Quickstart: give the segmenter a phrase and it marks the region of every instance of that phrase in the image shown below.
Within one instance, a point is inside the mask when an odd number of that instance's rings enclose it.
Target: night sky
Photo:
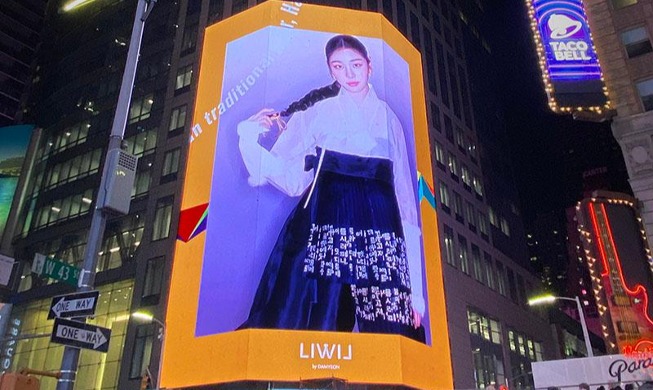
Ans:
[[[582,171],[594,167],[607,166],[611,190],[628,191],[627,178],[618,145],[612,136],[609,124],[575,121],[568,115],[553,114],[548,107],[527,15],[527,9],[524,1],[505,0],[493,0],[487,3],[489,20],[496,20],[494,35],[487,37],[496,59],[497,73],[500,79],[499,93],[505,105],[504,112],[511,157],[513,162],[515,176],[520,196],[522,213],[527,227],[532,223],[537,213],[563,209],[574,204],[582,195]]]

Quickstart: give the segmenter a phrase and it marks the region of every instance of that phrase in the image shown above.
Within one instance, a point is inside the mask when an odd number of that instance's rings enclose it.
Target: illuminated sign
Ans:
[[[582,201],[577,210],[593,287],[602,324],[603,335],[606,340],[606,346],[611,353],[634,354],[653,352],[653,324],[650,297],[653,290],[653,279],[650,264],[653,260],[645,242],[644,232],[632,199],[626,198],[597,198]]]
[[[23,162],[34,125],[19,125],[0,128],[0,238],[2,236],[9,213],[14,195],[21,172]]]
[[[599,112],[610,107],[598,60],[593,44],[582,0],[527,0],[533,33],[537,48],[543,78],[551,109],[563,112],[589,110]]]
[[[188,159],[169,302],[162,379],[164,387],[175,388],[241,381],[275,381],[292,382],[329,377],[356,383],[392,384],[421,388],[453,388],[436,216],[429,182],[432,176],[420,53],[380,14],[270,0],[206,29]]]

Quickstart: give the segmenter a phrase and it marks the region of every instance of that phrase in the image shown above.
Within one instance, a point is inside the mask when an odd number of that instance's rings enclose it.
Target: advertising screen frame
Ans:
[[[189,136],[191,141],[182,197],[179,238],[176,246],[166,320],[166,337],[163,358],[162,386],[172,388],[178,388],[239,381],[273,381],[296,382],[313,379],[336,378],[356,383],[403,385],[419,388],[452,388],[453,384],[437,223],[431,188],[432,169],[421,60],[419,52],[380,14],[287,2],[269,1],[207,28],[205,34],[194,116]],[[206,226],[213,171],[207,168],[215,158],[218,126],[208,127],[205,115],[219,109],[220,97],[224,95],[224,72],[229,43],[270,26],[354,36],[381,40],[406,62],[410,79],[410,96],[416,160],[420,183],[415,185],[419,194],[424,189],[431,194],[420,198],[420,209],[426,285],[429,346],[398,335],[385,334],[249,329],[214,333],[197,336],[196,321],[198,317],[203,263],[207,237]],[[340,352],[325,360],[317,356],[321,348]]]

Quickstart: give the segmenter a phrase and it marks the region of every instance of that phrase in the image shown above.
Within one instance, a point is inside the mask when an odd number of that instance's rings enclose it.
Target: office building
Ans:
[[[653,33],[653,0],[585,0],[585,6],[608,92],[616,115],[612,121],[612,131],[622,150],[634,196],[643,204],[641,211],[646,228],[648,241],[653,237],[653,146],[651,141],[653,132],[653,48],[650,41]]]
[[[0,127],[18,123],[21,116],[21,106],[24,102],[27,93],[39,43],[46,2],[45,0],[5,0],[0,5]]]

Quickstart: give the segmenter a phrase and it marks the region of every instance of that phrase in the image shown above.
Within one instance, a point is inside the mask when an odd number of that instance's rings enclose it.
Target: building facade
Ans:
[[[40,40],[40,33],[44,16],[46,1],[40,0],[29,0],[23,1],[7,0],[0,3],[0,127],[18,123],[21,114],[20,109],[26,97],[26,93],[30,82],[30,78]]]
[[[525,302],[538,288],[539,281],[525,268],[528,261],[516,196],[501,143],[489,144],[502,130],[502,124],[485,121],[499,111],[498,104],[487,108],[492,96],[485,93],[492,87],[479,65],[491,59],[491,48],[483,37],[484,8],[491,5],[482,1],[414,0],[353,0],[311,2],[383,13],[422,53],[432,155],[455,388],[482,388],[493,383],[527,388],[530,384],[530,362],[559,356],[545,314],[530,311]],[[161,346],[156,325],[138,324],[129,314],[143,308],[164,320],[186,153],[204,27],[256,5],[252,0],[179,0],[157,3],[147,21],[125,137],[127,151],[140,157],[130,214],[109,219],[100,253],[96,283],[101,295],[97,315],[89,322],[114,329],[108,355],[82,352],[76,389],[136,389],[148,367],[155,377]],[[67,1],[49,1],[42,52],[25,118],[44,129],[36,155],[34,172],[27,186],[28,199],[13,241],[15,257],[20,263],[10,329],[21,334],[50,332],[51,322],[46,319],[51,296],[71,291],[71,287],[31,274],[31,262],[36,252],[80,266],[110,129],[130,33],[134,2],[113,1],[91,2],[64,12]],[[3,358],[7,368],[59,369],[63,348],[44,339],[14,342]],[[45,378],[42,388],[55,388]]]
[[[653,74],[653,48],[651,44],[651,37],[653,33],[653,0],[586,0],[585,5],[588,17],[593,33],[595,47],[600,59],[605,81],[616,115],[612,123],[613,133],[621,147],[628,171],[630,184],[636,198],[643,203],[642,213],[649,242],[653,236]]]

